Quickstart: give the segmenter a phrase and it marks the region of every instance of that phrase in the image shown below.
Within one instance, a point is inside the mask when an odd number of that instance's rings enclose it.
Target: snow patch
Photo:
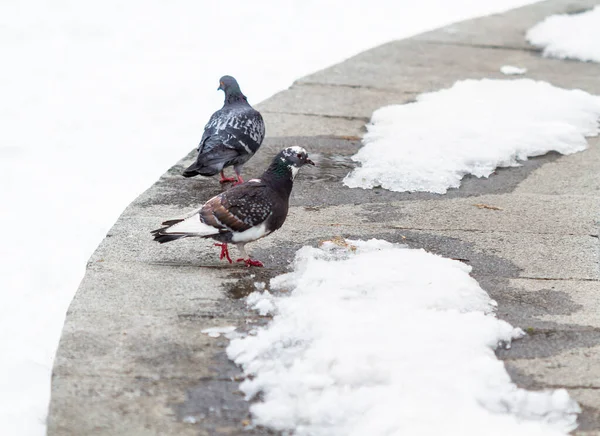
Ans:
[[[600,62],[600,5],[585,13],[553,15],[547,18],[530,29],[525,36],[530,44],[543,49],[544,56],[562,59],[566,58],[587,61]]]
[[[571,154],[587,148],[586,136],[598,135],[598,120],[600,116],[600,98],[580,90],[567,90],[539,81],[529,79],[507,80],[459,80],[449,89],[419,95],[415,103],[383,107],[374,112],[367,133],[362,140],[364,145],[352,158],[362,165],[354,170],[343,180],[348,187],[369,189],[378,186],[394,191],[420,191],[444,193],[450,188],[458,188],[463,175],[470,174],[479,177],[487,177],[498,167],[517,166],[520,160],[554,151],[564,154]]]
[[[515,66],[505,65],[500,68],[501,73],[505,74],[506,75],[522,75],[526,73],[528,69],[524,68],[518,67]]]
[[[516,387],[493,351],[501,343],[506,343],[525,334],[493,316],[494,302],[469,274],[471,268],[465,264],[419,250],[403,248],[381,240],[365,241],[348,241],[346,248],[338,243],[324,244],[321,249],[305,247],[297,251],[293,271],[270,280],[271,290],[292,290],[284,296],[271,296],[275,315],[268,326],[257,329],[256,335],[231,341],[226,353],[250,376],[239,386],[249,400],[262,392],[262,401],[252,404],[254,423],[298,435],[328,436],[421,434],[560,435],[574,428],[579,407],[564,390],[531,392]]]
[[[261,316],[265,316],[273,312],[275,308],[273,301],[273,296],[267,289],[263,292],[256,291],[250,294],[246,297],[246,302],[249,307],[257,311]]]

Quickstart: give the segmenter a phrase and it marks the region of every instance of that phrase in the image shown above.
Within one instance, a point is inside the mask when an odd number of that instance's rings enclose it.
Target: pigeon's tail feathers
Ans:
[[[171,226],[178,223],[183,221],[185,219],[183,218],[181,219],[177,219],[169,220],[162,222],[162,225],[165,226]]]
[[[195,162],[187,168],[182,174],[185,177],[193,177],[198,175],[207,176],[207,177],[216,175],[220,170],[218,167],[210,166],[206,166],[197,162]]]
[[[237,150],[222,144],[219,138],[209,138],[205,143],[202,150],[199,154],[196,161],[183,172],[183,176],[188,177],[192,177],[198,175],[207,176],[211,176],[215,175],[225,167],[231,165],[235,160],[239,158],[240,154]]]
[[[199,213],[197,213],[185,219],[177,219],[163,222],[164,227],[155,230],[151,232],[154,237],[154,240],[160,243],[166,243],[178,239],[188,237],[201,237],[210,236],[219,233],[219,229],[206,224],[201,221]]]
[[[185,235],[172,235],[154,234],[154,241],[161,243],[161,244],[186,237]]]

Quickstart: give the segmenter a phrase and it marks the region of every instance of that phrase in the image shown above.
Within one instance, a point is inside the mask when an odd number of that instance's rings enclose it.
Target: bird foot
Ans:
[[[237,262],[241,262],[243,261],[246,265],[248,267],[252,266],[259,267],[264,267],[263,263],[258,260],[254,260],[250,258],[244,259],[245,258],[241,258],[237,259]]]
[[[220,247],[221,247],[221,252],[219,257],[221,261],[224,258],[226,258],[230,264],[231,262],[232,264],[232,260],[230,257],[228,250],[227,244],[225,243],[216,243],[213,245]]]
[[[227,178],[228,177],[223,177],[218,181],[222,184],[231,182],[235,182],[234,185],[234,186],[239,183],[235,177],[231,177]]]
[[[237,180],[233,185],[234,186],[240,185],[240,184],[244,183],[244,181],[241,176],[238,175]]]
[[[230,182],[236,182],[236,178],[235,177],[231,177],[229,178],[225,177],[225,175],[223,169],[220,173],[221,179],[220,178],[220,183],[222,184]]]
[[[233,186],[242,185],[240,184],[244,183],[244,179],[243,179],[240,177],[238,177],[237,181],[233,184]]]

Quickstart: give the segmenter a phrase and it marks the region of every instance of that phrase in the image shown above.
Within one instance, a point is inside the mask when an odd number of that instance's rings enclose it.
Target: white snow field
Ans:
[[[507,80],[482,79],[458,81],[451,88],[419,95],[415,103],[383,107],[374,112],[363,140],[363,147],[351,158],[361,164],[343,180],[351,188],[371,188],[378,186],[394,191],[423,191],[443,194],[450,188],[458,188],[464,175],[471,174],[478,177],[487,177],[498,167],[516,166],[520,160],[554,151],[568,155],[587,148],[586,136],[598,135],[598,119],[600,115],[600,98],[580,90],[567,90],[539,81],[529,79]]]
[[[172,1],[146,0],[86,2],[67,0],[0,1],[0,102],[1,139],[0,144],[0,192],[2,239],[0,266],[0,435],[37,436],[44,434],[52,363],[67,307],[85,271],[86,261],[126,205],[197,144],[210,113],[222,106],[223,94],[217,90],[219,76],[233,74],[253,104],[288,86],[296,78],[338,62],[362,50],[463,19],[501,11],[533,2],[529,0],[457,0],[450,2],[443,0],[297,1],[231,0],[227,2],[180,0]]]
[[[584,61],[600,62],[600,5],[591,10],[576,14],[563,14],[550,16],[530,29],[526,34],[526,38],[529,43],[543,50],[544,56],[562,59],[574,59]]]
[[[242,367],[248,378],[239,386],[249,400],[261,392],[261,399],[250,407],[254,423],[300,436],[485,435],[511,436],[562,435],[574,428],[579,407],[564,390],[531,392],[516,387],[493,351],[499,343],[508,344],[525,333],[492,315],[496,304],[469,274],[471,268],[463,263],[419,250],[405,248],[385,241],[372,239],[368,241],[327,242],[319,249],[306,246],[297,252],[293,272],[276,277],[270,281],[270,289],[289,291],[279,295],[251,293],[249,305],[265,300],[273,306],[273,318],[266,327],[258,327],[256,334],[232,340],[227,350],[229,357]]]

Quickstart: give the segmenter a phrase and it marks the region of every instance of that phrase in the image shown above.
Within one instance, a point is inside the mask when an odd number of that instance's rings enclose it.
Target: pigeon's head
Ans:
[[[304,148],[297,146],[293,146],[285,149],[281,151],[278,155],[279,160],[287,164],[287,165],[299,168],[306,164],[315,165],[313,161],[308,158],[308,153]]]
[[[220,84],[218,88],[218,90],[223,90],[227,95],[228,91],[234,91],[241,92],[240,89],[239,85],[236,80],[236,79],[231,76],[226,75],[220,78]]]
[[[278,165],[287,168],[291,171],[292,179],[295,177],[299,169],[306,164],[315,165],[313,161],[309,159],[307,151],[303,148],[298,146],[293,146],[285,149],[278,153],[278,155],[274,158]]]
[[[220,84],[218,90],[223,90],[225,94],[225,104],[231,103],[247,101],[246,96],[242,93],[238,83],[237,83],[236,79],[231,76],[223,76],[220,80]]]

